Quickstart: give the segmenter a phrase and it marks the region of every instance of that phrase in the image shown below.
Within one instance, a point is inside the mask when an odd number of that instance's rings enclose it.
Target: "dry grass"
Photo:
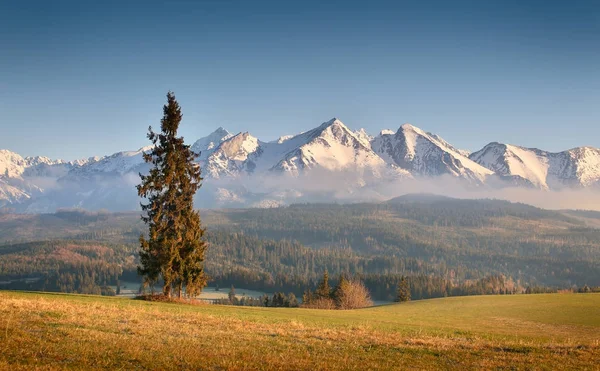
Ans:
[[[466,331],[462,314],[448,309],[443,312],[441,324],[421,325],[419,319],[429,323],[432,312],[444,307],[471,308],[470,315],[482,317],[483,323],[495,324],[518,332],[523,323],[512,326],[512,321],[529,321],[522,318],[485,316],[489,298],[448,299],[349,311],[329,311],[277,308],[250,308],[215,306],[197,306],[84,296],[0,292],[0,369],[184,369],[236,370],[249,369],[432,369],[600,369],[600,345],[597,339],[600,317],[582,325],[563,321],[553,324],[539,322],[540,328],[509,335],[492,327]],[[545,295],[547,300],[591,300],[591,309],[600,302],[600,295]],[[525,305],[535,305],[537,296],[531,295]],[[536,330],[545,332],[536,337]],[[570,315],[579,315],[576,310]]]

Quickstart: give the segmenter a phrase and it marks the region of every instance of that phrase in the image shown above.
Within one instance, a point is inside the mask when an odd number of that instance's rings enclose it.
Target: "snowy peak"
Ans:
[[[592,186],[600,183],[600,149],[588,147],[581,147],[557,153],[548,152],[534,148],[528,148],[512,145],[493,142],[469,156],[472,160],[494,171],[499,175],[528,184],[536,188],[545,189],[558,189],[573,186]]]
[[[202,154],[197,159],[208,187],[212,187],[218,192],[207,197],[212,199],[236,201],[239,206],[252,199],[252,205],[284,204],[305,196],[306,189],[300,189],[308,180],[310,192],[316,190],[322,197],[322,186],[329,183],[331,194],[343,193],[360,196],[359,191],[367,194],[393,186],[403,179],[421,177],[434,182],[436,176],[452,176],[470,185],[497,187],[522,186],[553,190],[569,187],[591,187],[600,189],[600,148],[580,147],[557,153],[494,142],[473,153],[456,148],[438,135],[430,133],[410,124],[403,124],[396,131],[384,129],[374,138],[363,129],[353,131],[336,117],[300,134],[283,136],[272,142],[263,142],[246,131],[234,135],[221,127],[192,144],[191,149]],[[146,173],[151,165],[144,163],[143,154],[153,147],[148,146],[135,151],[123,151],[107,156],[69,162],[51,159],[43,156],[27,157],[5,150],[0,150],[0,206],[21,204],[22,210],[52,211],[57,207],[83,207],[121,209],[137,208],[138,201],[134,186],[139,182],[138,173]],[[244,189],[250,179],[261,186],[252,186],[256,193]]]
[[[369,143],[355,134],[340,119],[334,118],[314,129],[291,139],[286,143],[295,143],[297,147],[286,153],[281,161],[271,168],[271,170],[297,175],[302,172],[314,168],[321,168],[332,171],[337,171],[346,169],[367,168],[374,170],[385,165],[384,161],[371,150]]]
[[[250,155],[256,152],[259,147],[259,142],[257,138],[245,132],[230,137],[224,140],[210,153],[205,162],[201,162],[205,170],[206,174],[214,178],[219,178],[226,176],[238,175],[243,170],[247,167],[246,161]]]
[[[138,171],[145,163],[143,159],[143,153],[150,151],[153,147],[153,145],[149,145],[141,148],[135,151],[124,151],[115,153],[109,156],[106,156],[96,161],[86,163],[82,166],[74,168],[69,172],[68,176],[71,178],[79,176],[87,176],[87,177],[104,174],[121,175],[125,174],[129,172]]]
[[[27,166],[27,163],[23,157],[13,152],[6,150],[0,150],[0,175],[7,177],[19,177],[23,172]]]
[[[195,153],[200,153],[200,159],[206,159],[219,144],[224,141],[232,137],[233,135],[225,129],[220,127],[207,136],[199,139],[193,144],[192,144],[191,148]]]
[[[238,161],[242,161],[246,160],[249,154],[254,152],[258,147],[258,139],[247,132],[243,132],[233,136],[228,139],[223,141],[215,151],[216,152],[221,153],[228,158]]]
[[[30,176],[38,176],[45,172],[52,172],[54,168],[69,168],[76,166],[76,162],[69,162],[62,160],[53,160],[44,156],[26,157],[24,158],[19,154],[6,150],[0,150],[0,175],[1,175],[7,178],[18,178]]]
[[[546,180],[548,176],[549,165],[549,160],[545,152],[535,149],[530,149],[494,142],[487,145],[482,149],[469,155],[472,160],[517,184],[523,183],[538,188],[547,189],[548,185]]]
[[[437,135],[432,135],[410,124],[403,124],[396,133],[383,132],[371,142],[372,149],[387,162],[391,163],[414,174],[424,176],[437,176],[447,174],[479,182],[483,182],[487,176],[492,174],[493,172],[472,161],[454,147]]]
[[[600,185],[600,149],[589,147],[580,147],[566,151],[570,160],[574,165],[576,178],[581,186],[586,186]]]
[[[370,143],[374,138],[373,136],[369,135],[365,129],[361,127],[361,129],[354,131],[354,135],[362,142],[362,144],[369,148],[371,147]]]

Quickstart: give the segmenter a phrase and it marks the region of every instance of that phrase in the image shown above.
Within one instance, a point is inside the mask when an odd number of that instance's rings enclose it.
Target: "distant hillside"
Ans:
[[[410,195],[387,202],[340,205],[330,204],[301,204],[269,209],[230,209],[201,211],[209,243],[207,268],[214,282],[223,285],[235,284],[252,289],[268,291],[280,289],[301,293],[305,287],[314,285],[326,268],[333,277],[342,272],[364,275],[378,300],[393,297],[394,283],[402,274],[418,277],[421,287],[428,285],[436,289],[414,289],[418,298],[452,294],[445,285],[456,288],[455,293],[477,292],[466,287],[486,278],[502,276],[500,287],[521,288],[539,285],[563,288],[600,285],[600,227],[594,213],[575,211],[553,211],[497,200],[464,200],[426,195]],[[136,281],[137,239],[145,230],[138,213],[102,213],[65,210],[54,214],[26,215],[0,214],[0,280],[25,278],[33,275],[41,276],[62,267],[65,273],[81,269],[81,264],[91,264],[89,270],[115,271],[111,264],[119,266],[124,276]],[[87,246],[103,246],[103,255],[93,255]],[[117,278],[106,276],[109,281]]]

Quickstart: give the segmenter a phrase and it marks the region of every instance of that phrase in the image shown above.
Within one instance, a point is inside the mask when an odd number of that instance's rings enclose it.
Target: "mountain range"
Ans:
[[[380,187],[397,187],[400,194],[402,181],[415,180],[430,182],[456,180],[466,187],[487,188],[520,187],[546,190],[579,189],[583,188],[600,189],[600,148],[580,147],[556,153],[494,142],[473,153],[456,148],[439,136],[422,130],[409,124],[402,125],[395,131],[387,129],[372,137],[363,129],[352,131],[338,119],[334,118],[311,130],[295,135],[282,136],[275,141],[263,142],[246,131],[233,135],[222,127],[191,144],[191,149],[200,154],[197,160],[203,169],[204,189],[199,192],[198,205],[206,207],[246,206],[266,207],[301,201],[333,201],[344,198],[356,201],[377,198]],[[0,206],[27,212],[50,212],[60,208],[80,207],[90,209],[131,210],[140,207],[134,186],[139,182],[138,174],[148,171],[149,166],[143,162],[142,154],[152,147],[145,147],[135,151],[128,151],[76,161],[53,160],[46,157],[24,157],[6,150],[0,150]]]

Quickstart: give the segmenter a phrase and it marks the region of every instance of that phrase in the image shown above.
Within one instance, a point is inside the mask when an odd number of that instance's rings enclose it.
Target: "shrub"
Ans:
[[[335,300],[336,308],[344,310],[349,309],[355,309],[368,307],[373,305],[369,291],[361,281],[356,279],[351,280],[340,280],[340,285],[336,288],[335,295]]]

